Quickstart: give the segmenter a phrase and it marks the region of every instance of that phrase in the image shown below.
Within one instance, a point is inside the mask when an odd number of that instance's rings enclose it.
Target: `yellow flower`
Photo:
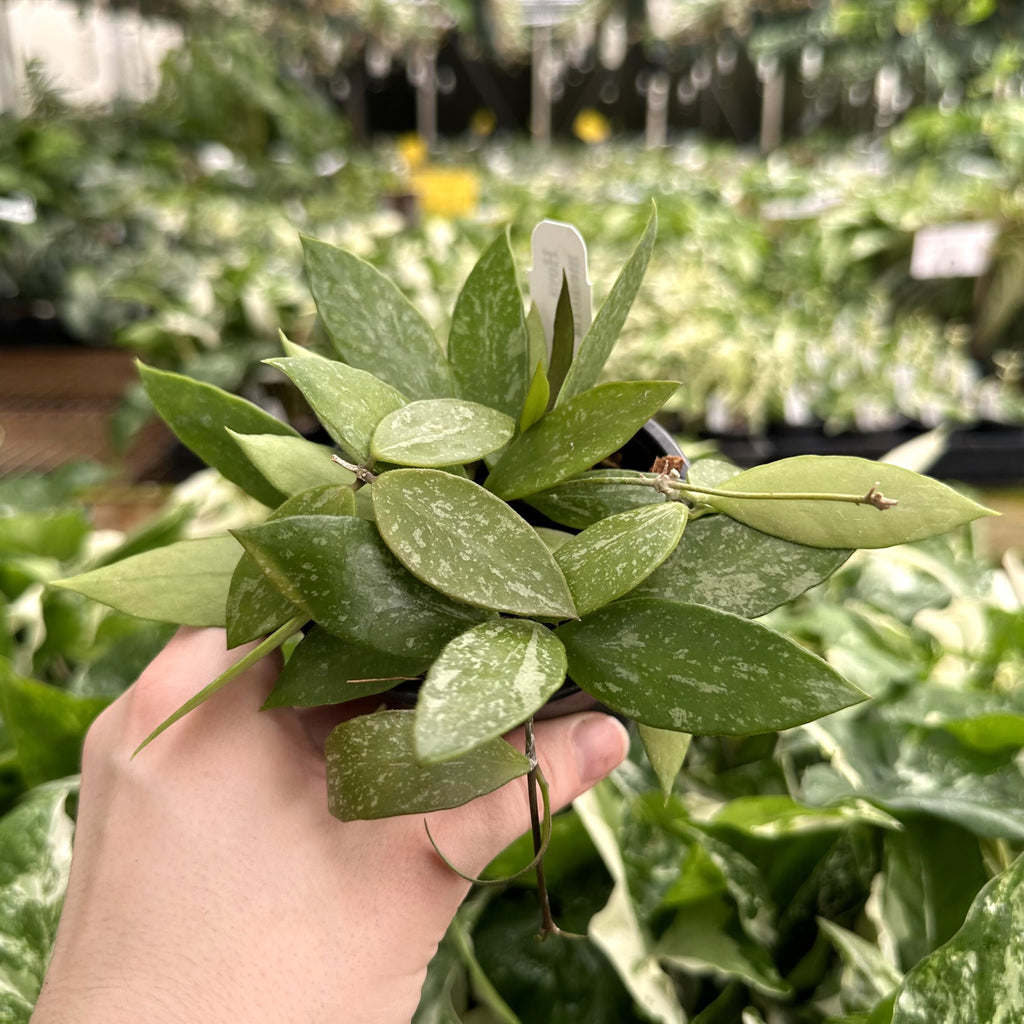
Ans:
[[[409,133],[399,136],[396,142],[396,147],[399,154],[404,160],[410,170],[415,170],[426,165],[429,155],[429,151],[426,141],[416,133]]]
[[[611,127],[607,118],[598,111],[592,108],[586,108],[578,113],[573,122],[573,133],[582,141],[589,144],[594,144],[606,141],[611,133]]]
[[[424,168],[411,175],[409,181],[412,191],[417,194],[422,214],[453,218],[471,215],[475,210],[479,201],[480,182],[478,173],[468,168],[432,166]]]

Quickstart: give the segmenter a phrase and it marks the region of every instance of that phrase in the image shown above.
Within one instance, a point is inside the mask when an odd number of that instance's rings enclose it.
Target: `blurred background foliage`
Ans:
[[[661,229],[649,273],[608,369],[610,376],[681,379],[671,424],[692,439],[809,427],[821,433],[984,426],[1018,429],[1024,416],[1024,9],[1008,0],[461,0],[111,0],[103,7],[129,26],[158,18],[178,32],[145,96],[86,106],[72,100],[55,67],[30,62],[0,123],[0,370],[20,350],[115,348],[242,392],[272,410],[290,401],[263,376],[258,360],[278,351],[277,330],[314,347],[321,343],[301,265],[300,233],[352,249],[394,278],[444,340],[455,295],[482,249],[508,224],[525,285],[531,228],[543,217],[575,223],[588,242],[596,302],[604,298],[656,199]],[[1013,882],[987,935],[1024,917],[1017,855],[1023,842],[1024,574],[1019,557],[966,530],[954,537],[853,559],[825,585],[769,617],[874,696],[872,703],[789,733],[738,740],[695,738],[676,789],[665,803],[640,753],[593,796],[559,818],[548,873],[562,923],[594,941],[534,944],[535,897],[528,882],[473,897],[437,954],[416,1023],[615,1021],[873,1024],[944,1019],[949,1005],[976,1006],[927,979],[951,976],[958,942],[967,943],[991,989],[1024,931],[999,945],[959,931],[984,886]],[[0,480],[0,881],[0,945],[18,951],[12,966],[0,954],[0,1020],[27,1021],[54,929],[69,858],[74,775],[86,726],[166,642],[167,629],[99,608],[47,582],[252,515],[237,493],[206,473],[148,498],[151,515],[107,528],[95,512],[118,467],[71,462],[46,474],[12,473]],[[924,279],[910,271],[918,231],[961,221],[994,225],[992,260],[979,277]],[[149,414],[140,393],[127,393],[111,426],[125,446]],[[531,75],[544,64],[551,137],[531,115]],[[926,1017],[893,1007],[897,991],[914,994]],[[1019,443],[1003,457],[1010,478],[1024,473]],[[690,440],[691,455],[713,451],[714,442]],[[528,858],[513,849],[495,872]],[[1008,995],[1008,1020],[1024,1012]]]

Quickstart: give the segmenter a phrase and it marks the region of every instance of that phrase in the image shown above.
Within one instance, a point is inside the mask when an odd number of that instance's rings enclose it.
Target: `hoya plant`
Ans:
[[[857,547],[884,547],[932,536],[987,514],[988,510],[934,480],[894,466],[851,458],[798,457],[740,472],[718,460],[699,461],[690,472],[678,454],[645,466],[622,465],[621,452],[678,387],[671,381],[601,381],[601,373],[649,263],[656,231],[656,212],[582,339],[577,339],[565,285],[549,339],[523,299],[507,233],[500,234],[480,257],[456,300],[446,347],[391,281],[347,251],[304,238],[306,268],[322,325],[337,358],[325,358],[282,338],[283,356],[266,360],[301,392],[331,444],[312,441],[251,403],[185,376],[141,365],[142,380],[153,405],[183,443],[268,508],[265,521],[213,537],[183,541],[65,580],[62,585],[147,619],[225,628],[229,647],[259,642],[156,729],[143,746],[257,659],[290,640],[291,653],[266,706],[330,706],[379,695],[379,710],[347,719],[332,732],[326,746],[330,810],[343,820],[427,812],[461,803],[528,775],[538,858],[550,833],[545,789],[532,739],[532,720],[554,697],[574,688],[636,725],[659,779],[667,791],[681,765],[691,734],[743,735],[787,729],[861,701],[865,695],[810,651],[756,619],[826,579]],[[502,737],[525,724],[525,753]]]

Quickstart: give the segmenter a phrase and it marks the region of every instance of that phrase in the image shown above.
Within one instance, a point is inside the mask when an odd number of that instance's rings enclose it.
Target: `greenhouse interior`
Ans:
[[[117,913],[150,919],[173,902],[195,945],[172,951],[187,1021],[250,1018],[230,994],[254,973],[230,966],[205,1002],[203,950],[231,965],[253,960],[269,1005],[287,991],[291,1015],[266,1020],[413,1022],[413,1024],[992,1024],[1024,1020],[1024,8],[1010,0],[0,0],[0,1022],[157,1019],[160,1005]],[[248,833],[241,861],[222,856],[262,810],[238,803],[206,838],[156,839],[233,738],[220,708],[249,694],[246,718],[296,724],[331,719],[317,741],[314,835],[367,836],[361,855],[408,837],[389,874],[343,868],[305,905],[305,886],[283,859],[252,903],[234,905],[223,935],[209,893],[239,891],[238,877],[260,859],[285,858],[282,817]],[[333,957],[307,954],[361,920],[321,922],[328,896],[360,877],[398,951],[432,889],[401,875],[411,850],[458,893],[403,1004],[387,1002],[367,938],[360,983],[341,946]],[[571,790],[554,753],[580,715],[626,725],[630,753],[598,782]],[[214,668],[191,668],[179,697],[140,730],[143,698],[134,696],[176,646],[215,636]],[[194,884],[174,843],[208,842],[212,861]],[[143,786],[150,809],[132,822],[109,792]],[[516,828],[497,823],[475,849],[450,822],[479,828],[508,805]],[[391,919],[374,887],[419,893]]]

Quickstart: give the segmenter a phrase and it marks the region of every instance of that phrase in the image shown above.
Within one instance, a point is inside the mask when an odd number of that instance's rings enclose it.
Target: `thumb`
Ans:
[[[534,728],[538,761],[548,784],[552,812],[564,807],[607,775],[626,758],[629,746],[628,732],[616,718],[600,712],[587,712],[538,722]],[[479,873],[504,848],[529,829],[530,819],[526,778],[522,778],[456,809],[431,816],[431,829],[438,838],[444,837],[441,847],[453,862]],[[523,750],[523,732],[520,728],[508,738],[513,744]]]

